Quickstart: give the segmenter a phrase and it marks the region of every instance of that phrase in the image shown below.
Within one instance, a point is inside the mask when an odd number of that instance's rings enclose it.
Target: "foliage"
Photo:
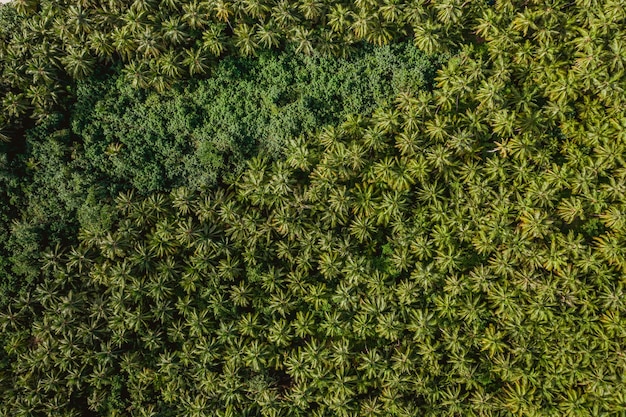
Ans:
[[[11,211],[11,189],[16,188],[17,178],[11,174],[9,168],[9,162],[6,154],[0,154],[0,199],[3,203],[0,207],[0,242],[7,242],[11,236],[10,229],[11,218],[15,215]],[[10,292],[13,287],[17,286],[15,282],[11,279],[10,268],[11,263],[8,251],[3,251],[0,255],[0,305],[5,305],[9,301],[6,297]]]
[[[335,123],[350,113],[368,114],[379,104],[390,100],[401,91],[416,91],[431,84],[436,60],[427,58],[413,46],[407,43],[384,47],[365,47],[349,57],[340,60],[317,57],[305,57],[291,52],[280,54],[263,54],[258,59],[232,58],[221,62],[210,79],[182,85],[161,94],[134,89],[125,83],[123,77],[80,83],[72,116],[72,130],[84,145],[86,157],[93,170],[99,170],[113,182],[132,184],[141,193],[168,190],[180,186],[195,188],[212,186],[224,175],[240,172],[243,163],[260,149],[274,157],[281,155],[286,138],[310,132],[327,123]]]
[[[413,38],[417,46],[428,53],[454,50],[468,37],[463,28],[471,26],[487,2],[479,1],[463,6],[452,1],[443,17],[433,15],[433,9],[419,1],[411,5],[391,1],[383,6],[371,1],[346,3],[305,0],[298,2],[255,0],[248,2],[222,0],[171,2],[129,2],[116,0],[105,3],[88,2],[79,4],[46,0],[18,0],[13,6],[24,20],[22,32],[17,31],[6,45],[0,43],[0,56],[4,61],[5,86],[0,97],[5,109],[10,109],[0,126],[20,120],[21,116],[27,114],[40,121],[66,99],[66,88],[73,80],[88,78],[98,67],[116,62],[124,64],[125,79],[134,86],[151,87],[163,93],[176,79],[208,75],[220,57],[229,55],[256,56],[262,51],[291,48],[304,55],[345,56],[351,48],[363,42],[379,45]],[[435,16],[438,22],[435,26],[432,21]]]
[[[108,228],[106,209],[102,204],[110,194],[104,181],[86,166],[86,160],[80,153],[80,147],[72,142],[68,130],[58,130],[60,121],[50,121],[28,132],[28,147],[25,152],[3,166],[4,184],[5,217],[3,222],[7,235],[2,241],[2,251],[5,256],[1,279],[3,290],[0,294],[0,304],[6,304],[6,297],[11,297],[38,282],[40,273],[39,261],[43,249],[60,243],[73,245],[77,231],[77,217],[83,225],[97,224]]]
[[[351,3],[220,1],[163,4],[169,15],[153,13],[157,3],[110,4],[112,14],[102,16],[88,3],[63,9],[22,1],[17,8],[30,22],[32,33],[16,36],[3,48],[5,105],[11,121],[26,113],[24,89],[38,117],[51,106],[50,92],[63,87],[37,64],[38,40],[63,38],[67,45],[56,64],[79,78],[88,75],[93,61],[121,60],[128,83],[163,90],[182,74],[199,75],[213,71],[216,57],[233,52],[254,56],[259,45],[276,48],[293,41],[296,52],[311,53],[324,47],[340,51],[358,39],[382,43],[408,36],[424,52],[457,52],[436,75],[434,91],[400,92],[395,102],[380,105],[371,115],[353,114],[314,133],[291,137],[283,159],[272,160],[264,153],[252,159],[241,176],[214,190],[182,188],[145,197],[131,191],[118,196],[115,214],[88,216],[94,222],[82,228],[78,246],[59,245],[46,253],[42,283],[1,311],[0,330],[7,356],[0,365],[0,414],[34,415],[407,416],[477,415],[564,416],[620,415],[626,413],[624,293],[626,226],[626,139],[624,79],[626,11],[620,0],[418,1],[405,3],[360,1]],[[97,59],[77,44],[93,36],[102,54]],[[163,44],[155,40],[154,23],[167,27]],[[180,57],[173,56],[174,44],[183,48]],[[187,33],[175,29],[177,17]]]
[[[0,38],[3,42],[7,42],[11,39],[11,34],[17,30],[20,20],[21,20],[15,8],[10,5],[4,3],[0,3]]]
[[[4,254],[0,268],[0,305],[6,304],[8,298],[31,287],[38,279],[42,251],[59,243],[75,244],[78,227],[101,222],[106,229],[110,214],[107,208],[118,193],[133,188],[142,194],[185,186],[191,189],[214,187],[224,177],[236,175],[244,166],[246,161],[260,150],[274,157],[280,157],[287,138],[310,132],[327,123],[335,123],[350,113],[371,113],[376,105],[389,101],[400,91],[413,91],[432,86],[435,65],[439,65],[441,58],[427,58],[412,45],[406,43],[382,47],[364,47],[350,56],[339,60],[317,57],[304,57],[293,52],[275,55],[263,54],[258,59],[240,58],[225,59],[217,68],[213,78],[183,85],[159,95],[125,85],[123,77],[103,74],[80,83],[77,88],[77,101],[69,115],[58,115],[27,131],[25,149],[14,151],[12,161],[1,168],[12,183],[7,182],[5,214],[1,224],[5,238],[0,241],[0,251]]]
[[[79,247],[51,251],[46,257],[47,278],[30,299],[17,301],[1,321],[11,336],[5,347],[13,359],[5,393],[5,410],[84,414],[78,403],[99,414],[114,414],[110,407],[129,415],[264,415],[540,415],[624,412],[624,385],[613,377],[624,371],[622,347],[626,341],[622,317],[626,312],[621,279],[625,269],[623,215],[624,195],[610,184],[623,181],[626,163],[616,157],[593,177],[586,174],[589,165],[608,163],[598,152],[587,149],[585,163],[576,157],[584,143],[529,144],[526,157],[491,149],[493,135],[471,116],[484,112],[469,93],[458,100],[464,111],[436,112],[444,90],[399,96],[395,106],[379,107],[369,118],[355,115],[310,137],[290,140],[287,159],[271,162],[262,156],[253,158],[240,178],[230,188],[195,193],[183,188],[141,199],[128,192],[117,197],[118,220],[110,230],[83,228]],[[586,218],[601,218],[601,230],[583,226]]]

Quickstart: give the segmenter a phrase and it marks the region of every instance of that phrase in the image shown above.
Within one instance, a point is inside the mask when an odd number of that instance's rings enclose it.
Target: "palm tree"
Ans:
[[[134,35],[140,33],[148,27],[148,17],[146,12],[141,10],[130,8],[126,12],[121,18],[124,23],[123,27],[130,33]]]
[[[326,5],[324,1],[320,0],[301,0],[298,7],[304,18],[315,23],[320,17],[324,16],[324,12],[326,11]]]
[[[100,31],[94,31],[89,34],[87,44],[88,42],[89,47],[100,59],[104,59],[106,63],[107,62],[111,62],[113,58],[113,54],[115,51],[115,47],[112,39],[109,33],[105,33]]]
[[[385,21],[389,23],[397,23],[398,26],[400,26],[404,17],[406,5],[399,0],[385,0],[384,5],[379,8],[380,14]]]
[[[442,28],[441,25],[430,20],[428,20],[417,26],[413,26],[414,36],[414,42],[416,46],[428,54],[432,54],[441,49],[441,32]]]
[[[164,8],[164,9],[168,9],[171,11],[180,11],[181,4],[176,0],[161,0],[160,3],[161,7],[159,7],[159,9]]]
[[[22,53],[20,52],[11,44],[6,47],[6,49],[0,49],[0,57],[5,63],[3,70],[3,79],[5,84],[12,87],[17,87],[24,84],[23,78],[23,68],[12,63],[23,62]]]
[[[394,35],[394,31],[395,25],[390,25],[376,20],[373,26],[369,32],[366,37],[367,41],[368,41],[380,46],[387,44],[393,39]]]
[[[357,40],[364,39],[371,33],[372,29],[375,25],[375,16],[367,9],[361,9],[358,14],[353,12],[353,20],[350,28],[353,32]]]
[[[253,19],[259,21],[264,21],[271,9],[268,3],[264,0],[243,0],[244,5],[243,8],[246,13]]]
[[[331,10],[327,16],[328,23],[333,31],[339,33],[344,33],[351,25],[351,20],[352,12],[346,7],[342,3],[337,3],[332,6]]]
[[[398,219],[403,218],[401,214],[406,208],[408,203],[403,192],[394,191],[392,192],[383,192],[382,197],[377,207],[378,212],[377,219],[377,225],[386,225],[393,219]]]
[[[67,25],[73,28],[73,33],[82,37],[83,36],[90,33],[93,27],[92,20],[88,9],[84,9],[81,5],[70,5],[66,12]]]
[[[257,55],[256,53],[258,46],[254,38],[254,28],[246,23],[241,23],[234,28],[233,32],[235,39],[235,44],[239,49],[240,53],[245,56]]]
[[[48,105],[49,95],[49,89],[44,85],[31,85],[26,92],[25,95],[26,98],[30,99],[31,104],[40,108],[44,108]]]
[[[129,10],[139,12],[146,13],[151,12],[155,10],[155,4],[154,0],[133,0]]]
[[[223,22],[230,22],[231,17],[233,17],[235,13],[232,6],[232,2],[227,1],[223,0],[213,0],[209,3],[217,19]]]
[[[76,271],[80,274],[82,274],[84,268],[88,268],[93,262],[89,255],[89,249],[83,246],[79,246],[71,249],[68,254],[66,258],[66,263],[68,272],[72,271],[72,270]]]
[[[185,26],[180,16],[170,16],[166,20],[161,21],[161,33],[164,39],[169,42],[174,46],[180,45],[186,41],[188,37],[188,35],[185,30]]]
[[[279,0],[276,4],[272,9],[271,14],[273,19],[281,29],[285,30],[289,30],[297,24],[300,20],[296,14],[292,2],[285,0]]]
[[[376,109],[372,115],[372,120],[375,124],[375,127],[382,132],[386,134],[394,133],[399,124],[400,115],[398,111],[392,108],[387,109],[387,108],[380,107]]]
[[[373,398],[369,397],[360,402],[360,410],[363,416],[368,417],[380,417],[386,414],[384,410],[385,406],[379,401],[378,401],[377,397]]]
[[[183,64],[187,65],[191,76],[198,74],[206,74],[209,68],[206,58],[201,48],[190,48],[184,50],[184,55]]]
[[[137,48],[137,52],[143,55],[144,58],[156,58],[160,56],[161,50],[161,46],[157,37],[150,28],[146,28],[141,34],[139,34],[136,40]]]
[[[177,231],[175,236],[179,243],[185,248],[192,247],[193,243],[201,236],[201,230],[199,226],[195,223],[191,217],[187,217],[186,219],[180,219],[178,223]]]
[[[626,256],[623,247],[620,245],[619,240],[613,232],[609,232],[594,238],[595,243],[600,255],[610,264],[618,267],[623,270],[626,269]]]
[[[27,104],[24,93],[16,94],[12,92],[7,92],[5,96],[2,101],[3,109],[9,116],[13,117],[18,118],[26,112],[27,108]]]
[[[363,377],[369,380],[373,380],[378,379],[382,376],[382,372],[384,369],[384,363],[382,355],[379,353],[377,348],[373,348],[368,350],[364,353],[359,353],[358,356],[357,363],[359,363],[358,370],[362,372]]]
[[[126,26],[121,27],[117,27],[113,29],[111,37],[116,51],[120,56],[124,60],[134,67],[139,67],[144,65],[136,62],[131,62],[131,60],[134,55],[136,48],[135,39],[132,31]]]
[[[354,214],[363,216],[368,217],[374,214],[375,210],[375,203],[377,199],[375,196],[374,186],[371,184],[356,184],[352,196],[354,203],[352,210]]]
[[[449,178],[453,174],[456,163],[453,155],[448,146],[440,144],[431,147],[426,156],[426,160],[428,161],[429,165],[437,169],[441,173],[443,174],[445,178]]]
[[[275,48],[280,45],[281,34],[273,24],[269,23],[264,25],[256,24],[256,36],[259,43],[262,47],[269,49]]]
[[[210,24],[203,34],[202,39],[203,41],[202,46],[214,55],[219,57],[225,50],[225,46],[226,38],[223,33],[227,25],[221,24]]]
[[[384,131],[377,127],[370,127],[365,130],[362,138],[365,148],[373,152],[381,152],[385,150],[390,139],[389,135],[386,135]]]
[[[196,195],[189,188],[183,187],[179,187],[171,192],[170,197],[171,195],[172,205],[177,210],[179,214],[186,216],[190,214],[196,206]]]
[[[449,134],[446,132],[446,128],[450,125],[444,117],[440,117],[439,115],[435,115],[435,117],[426,121],[425,125],[426,131],[431,138],[439,143],[444,142],[444,138]]]
[[[179,54],[174,53],[172,50],[168,50],[157,59],[156,63],[157,73],[162,74],[166,76],[171,79],[179,78],[182,73],[182,63]]]
[[[26,74],[33,76],[33,83],[36,84],[40,82],[46,83],[50,83],[55,75],[53,69],[49,65],[48,61],[46,61],[44,57],[35,56],[27,62]]]
[[[202,4],[195,0],[192,2],[183,4],[183,11],[184,13],[182,18],[191,29],[203,29],[208,22],[206,19],[206,13]]]
[[[341,46],[339,38],[337,33],[327,28],[323,28],[319,30],[319,36],[317,37],[316,44],[317,44],[316,49],[322,56],[336,56],[340,55],[341,50]]]
[[[123,68],[122,73],[134,88],[144,88],[148,87],[149,83],[148,73],[147,68],[143,63],[131,62]]]
[[[537,238],[542,238],[549,234],[550,228],[553,222],[550,218],[548,213],[539,209],[531,209],[522,213],[520,220],[520,227],[523,233],[530,237]]]
[[[19,15],[26,16],[30,15],[36,11],[38,4],[36,0],[15,0],[12,4],[15,8]]]
[[[171,87],[173,81],[171,77],[165,74],[161,73],[158,67],[159,63],[151,60],[151,66],[153,67],[150,72],[149,81],[149,86],[154,89],[157,93],[161,94]]]
[[[295,26],[291,32],[291,39],[296,45],[296,52],[300,53],[304,53],[306,55],[311,55],[313,52],[312,35],[312,31],[300,26]]]
[[[497,83],[491,78],[487,80],[483,80],[474,97],[480,103],[478,108],[486,107],[490,112],[500,107],[504,100],[501,93],[505,86],[504,83]]]

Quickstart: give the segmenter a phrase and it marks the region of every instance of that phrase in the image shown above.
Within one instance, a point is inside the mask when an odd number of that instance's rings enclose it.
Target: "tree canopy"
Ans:
[[[370,114],[377,105],[392,101],[400,91],[415,91],[432,87],[435,69],[444,58],[424,55],[409,42],[381,47],[364,47],[345,59],[309,57],[289,51],[279,54],[261,54],[258,59],[229,57],[216,66],[213,78],[178,84],[166,93],[139,90],[127,85],[119,71],[77,82],[75,101],[69,112],[57,115],[26,131],[23,140],[17,139],[6,146],[13,148],[1,166],[5,186],[6,216],[0,219],[0,229],[7,237],[0,240],[0,305],[7,303],[9,298],[32,287],[40,272],[39,258],[44,250],[58,244],[75,244],[78,227],[96,223],[106,229],[111,215],[110,205],[118,193],[134,189],[140,196],[159,191],[166,192],[182,186],[195,190],[215,187],[226,177],[236,177],[243,169],[247,160],[261,151],[270,158],[281,158],[288,139],[295,135],[312,133],[326,123],[337,123],[349,113]]]
[[[6,403],[39,412],[80,413],[85,406],[101,415],[123,410],[130,415],[209,415],[210,411],[219,415],[546,415],[584,412],[591,409],[622,412],[624,387],[615,379],[625,365],[621,354],[626,335],[621,317],[626,306],[622,300],[624,264],[621,201],[605,176],[587,177],[586,188],[577,185],[586,168],[575,158],[576,148],[554,147],[544,159],[524,159],[489,149],[490,143],[465,114],[446,116],[463,133],[443,134],[431,127],[440,115],[434,113],[439,93],[422,92],[419,97],[399,96],[395,106],[379,107],[370,118],[355,115],[312,136],[292,138],[284,159],[272,162],[261,156],[252,159],[243,173],[229,188],[198,194],[183,188],[145,198],[123,193],[116,200],[117,220],[109,230],[82,228],[79,247],[53,250],[44,256],[47,277],[31,297],[18,300],[2,318],[2,327],[12,331],[8,344],[13,378],[7,378]]]
[[[55,184],[60,199],[78,189],[80,231],[46,236],[47,251],[40,258],[36,247],[44,242],[27,227],[21,203],[2,206],[3,236],[21,239],[34,286],[0,310],[0,415],[135,416],[601,416],[626,414],[624,277],[626,272],[626,116],[625,112],[626,8],[619,0],[374,1],[256,0],[161,1],[53,3],[47,1],[15,0],[14,11],[0,15],[22,29],[0,33],[2,120],[13,140],[3,145],[1,196],[46,205],[38,184]],[[230,169],[234,146],[225,146],[193,172],[222,178],[206,188],[169,154],[196,157],[196,143],[183,140],[198,130],[215,149],[225,139],[257,149],[236,160],[245,168]],[[333,66],[369,44],[386,45],[353,67],[360,81],[351,88],[349,70]],[[141,173],[151,168],[132,159],[144,150],[165,169],[153,177]],[[69,157],[85,175],[70,178],[51,168]],[[112,204],[84,183],[111,186],[107,199],[123,188]],[[47,175],[20,184],[21,173],[39,169]],[[163,136],[178,134],[170,150],[159,150]],[[30,116],[40,123],[22,137]],[[98,82],[96,71],[120,74]],[[294,74],[280,67],[303,61]],[[127,114],[114,107],[126,99]],[[279,50],[287,53],[288,63],[275,56]],[[431,82],[428,71],[440,64]]]

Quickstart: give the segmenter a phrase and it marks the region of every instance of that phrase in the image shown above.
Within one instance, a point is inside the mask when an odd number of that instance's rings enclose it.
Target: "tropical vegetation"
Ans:
[[[602,416],[626,414],[626,300],[624,293],[626,266],[626,6],[617,0],[416,0],[298,1],[250,0],[65,2],[18,0],[0,8],[2,75],[4,142],[0,164],[2,238],[8,255],[0,257],[4,298],[0,312],[0,415],[43,416]]]

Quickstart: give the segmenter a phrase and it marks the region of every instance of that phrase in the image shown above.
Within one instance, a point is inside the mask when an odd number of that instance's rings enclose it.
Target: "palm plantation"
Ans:
[[[624,64],[626,9],[619,0],[579,1],[321,1],[216,0],[54,3],[47,0],[16,0],[0,7],[0,195],[0,235],[4,254],[0,259],[0,415],[127,416],[595,416],[624,414],[626,388],[619,377],[625,366],[623,274],[626,268]]]

